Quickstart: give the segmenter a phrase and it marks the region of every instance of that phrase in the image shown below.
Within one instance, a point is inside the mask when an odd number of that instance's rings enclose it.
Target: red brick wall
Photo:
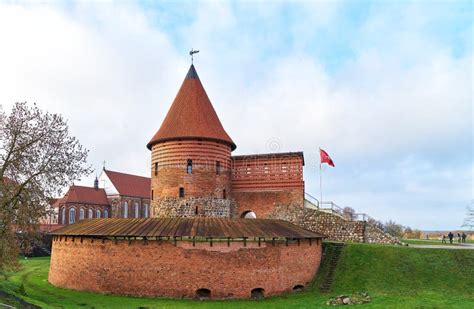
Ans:
[[[236,156],[232,157],[232,194],[237,206],[239,215],[241,215],[248,211],[256,212],[257,218],[264,218],[268,216],[277,205],[294,205],[304,207],[304,190],[303,169],[304,161],[302,153],[275,153],[277,154]]]
[[[305,286],[312,280],[318,269],[321,256],[321,241],[313,240],[311,247],[308,240],[302,240],[299,247],[295,241],[286,246],[284,242],[278,242],[274,245],[262,242],[261,247],[255,242],[247,242],[247,248],[240,242],[231,242],[230,247],[224,242],[214,242],[212,247],[206,242],[197,242],[196,247],[192,247],[192,242],[178,241],[177,246],[167,241],[149,241],[145,244],[141,241],[119,241],[115,244],[111,239],[103,243],[99,240],[83,239],[82,244],[79,238],[65,240],[64,235],[61,241],[54,239],[49,276],[49,282],[59,287],[105,293],[146,296],[161,296],[179,298],[194,298],[198,289],[203,288],[211,290],[211,298],[243,298],[250,297],[250,290],[263,287],[266,296],[273,295],[292,290],[297,285]]]
[[[288,188],[284,189],[276,190],[233,191],[233,197],[235,200],[238,210],[239,217],[249,211],[255,212],[257,218],[266,218],[278,205],[290,205],[303,207],[304,203],[304,188]]]
[[[302,153],[274,153],[276,154],[258,155],[254,155],[236,156],[232,157],[232,190],[255,189],[267,189],[290,188],[304,188],[303,171],[304,161]]]
[[[185,191],[185,197],[215,197],[222,198],[223,194],[223,190],[226,190],[226,196],[230,198],[230,170],[231,166],[230,155],[231,151],[230,146],[215,142],[194,140],[184,140],[182,141],[170,141],[157,144],[152,147],[151,166],[151,187],[154,199],[166,197],[173,197],[175,198],[179,196],[179,188],[183,187]],[[192,160],[192,174],[187,174],[187,159]],[[216,161],[220,161],[221,171],[219,175],[216,174]],[[158,176],[154,171],[156,161],[158,164]]]

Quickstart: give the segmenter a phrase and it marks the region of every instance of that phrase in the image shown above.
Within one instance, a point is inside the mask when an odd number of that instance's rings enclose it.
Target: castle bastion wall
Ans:
[[[98,239],[62,237],[57,236],[53,242],[53,252],[50,265],[49,282],[56,286],[71,289],[114,294],[158,297],[196,298],[197,289],[208,289],[211,293],[211,298],[249,298],[253,289],[262,289],[265,296],[273,295],[292,290],[296,286],[306,286],[314,277],[319,267],[321,256],[321,240],[305,240],[288,242],[278,241],[273,246],[271,241],[258,243],[253,241],[241,242],[215,242],[211,246],[209,242],[196,242],[194,247],[190,241],[177,241],[175,246],[172,241],[149,241],[145,243],[141,240],[107,240],[103,242]]]

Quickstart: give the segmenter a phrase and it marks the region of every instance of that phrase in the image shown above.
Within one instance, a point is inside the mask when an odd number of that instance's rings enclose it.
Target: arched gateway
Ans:
[[[122,219],[114,218],[84,220],[53,232],[53,243],[49,278],[49,282],[56,286],[70,289],[127,295],[184,298],[259,298],[294,290],[295,285],[312,281],[319,266],[321,255],[321,235],[304,229],[282,220],[207,218],[154,218]],[[240,265],[253,265],[252,273]]]

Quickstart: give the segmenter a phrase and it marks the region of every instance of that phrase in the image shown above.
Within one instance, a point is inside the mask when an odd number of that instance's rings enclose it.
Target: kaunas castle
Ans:
[[[301,152],[263,154],[232,156],[232,151],[236,150],[236,145],[223,127],[207,95],[196,71],[192,64],[160,128],[147,144],[147,148],[151,151],[150,178],[121,173],[104,169],[92,187],[72,186],[63,198],[54,203],[59,212],[59,225],[66,225],[88,218],[137,218],[158,217],[225,217],[266,218],[277,205],[285,204],[304,208],[304,185],[303,174],[304,158]]]
[[[304,159],[302,152],[231,156],[237,146],[224,129],[202,85],[195,68],[192,64],[160,128],[146,146],[151,151],[150,178],[125,174],[104,169],[92,187],[72,186],[64,197],[54,203],[59,210],[59,223],[64,226],[52,232],[52,251],[48,281],[58,287],[93,292],[140,296],[207,299],[258,298],[304,289],[312,281],[319,268],[322,255],[322,239],[368,242],[393,242],[394,240],[368,222],[346,219],[340,214],[310,206],[305,198],[303,174]]]

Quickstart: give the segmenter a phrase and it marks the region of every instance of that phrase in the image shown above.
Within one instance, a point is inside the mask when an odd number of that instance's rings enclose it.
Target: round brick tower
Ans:
[[[231,152],[237,147],[225,131],[202,85],[195,68],[192,64],[173,103],[160,128],[147,145],[151,152],[151,197],[152,215],[156,217],[231,217],[233,213],[233,202],[231,198]]]

